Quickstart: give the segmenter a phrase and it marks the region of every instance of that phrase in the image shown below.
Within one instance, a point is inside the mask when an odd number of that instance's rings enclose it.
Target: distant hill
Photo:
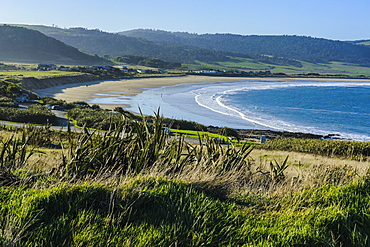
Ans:
[[[54,63],[77,64],[86,65],[100,63],[107,63],[108,61],[96,56],[86,54],[73,47],[67,45],[58,40],[47,36],[37,31],[24,28],[6,25],[0,25],[0,60],[7,61],[16,61],[42,63]]]
[[[238,35],[232,34],[193,34],[185,32],[170,32],[158,30],[142,29],[137,29],[128,31],[120,32],[120,34],[130,37],[139,38],[156,42],[166,42],[174,44],[181,44],[194,46],[202,48],[209,49],[246,54],[261,54],[287,58],[315,63],[326,63],[334,61],[358,64],[364,66],[370,66],[370,47],[362,46],[341,41],[337,41],[319,38],[315,38],[303,36],[287,36],[289,35],[277,36]]]
[[[235,57],[249,58],[259,62],[282,65],[289,65],[301,67],[301,63],[298,61],[279,57],[267,56],[252,53],[250,54],[243,54],[232,52],[215,50],[177,43],[152,41],[127,36],[114,33],[108,33],[97,29],[91,30],[84,28],[73,28],[65,29],[45,26],[23,25],[23,27],[39,31],[47,35],[86,52],[103,56],[107,55],[112,58],[130,55],[137,56],[142,56],[156,58],[169,62],[190,63],[205,62],[203,63],[232,62]]]
[[[356,41],[350,41],[350,43],[360,45],[370,45],[370,40],[360,40]]]

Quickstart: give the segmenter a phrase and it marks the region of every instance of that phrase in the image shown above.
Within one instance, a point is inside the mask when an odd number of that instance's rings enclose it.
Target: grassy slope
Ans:
[[[291,66],[282,66],[276,65],[257,62],[257,63],[250,59],[244,58],[234,58],[241,62],[221,62],[214,64],[198,63],[198,65],[191,65],[189,64],[183,65],[193,70],[208,68],[221,69],[237,69],[251,71],[265,70],[269,70],[274,73],[278,73],[280,72],[290,74],[309,73],[332,74],[345,74],[351,76],[357,76],[361,75],[370,76],[370,68],[358,66],[354,64],[347,64],[338,62],[334,62],[327,64],[316,64],[305,62],[301,62],[303,66],[302,68]]]
[[[48,139],[63,145],[65,150],[52,150],[36,146],[16,146],[13,150],[11,145],[23,145],[24,141],[16,141],[9,146],[4,139],[1,144],[7,147],[5,154],[15,154],[16,164],[1,163],[1,170],[13,168],[12,174],[24,180],[13,187],[0,186],[0,241],[2,245],[37,246],[201,246],[364,246],[369,245],[370,211],[368,205],[370,198],[370,181],[365,170],[362,176],[349,167],[325,166],[310,173],[299,172],[295,177],[275,175],[259,163],[258,159],[249,155],[251,151],[249,147],[239,149],[232,146],[220,146],[210,141],[201,146],[193,146],[166,139],[161,122],[157,119],[152,127],[154,132],[148,132],[146,122],[132,122],[136,135],[127,134],[122,137],[120,132],[95,136],[87,132],[80,134],[50,132],[46,130],[28,129],[25,134],[32,136],[32,140]],[[43,151],[30,160],[16,154],[25,150]],[[49,176],[42,172],[53,167],[58,171]],[[135,170],[120,172],[118,168],[127,170],[127,163]],[[269,157],[273,161],[282,165],[279,157]],[[260,158],[269,153],[258,150]],[[30,180],[32,174],[42,174]],[[311,165],[301,163],[297,168]],[[17,133],[18,138],[24,138],[21,133]],[[6,158],[0,155],[0,162]]]
[[[133,178],[118,186],[105,186],[99,183],[61,184],[46,189],[9,189],[4,187],[0,189],[2,204],[1,211],[14,216],[2,219],[6,224],[1,237],[5,244],[17,243],[26,246],[60,245],[77,246],[169,246],[173,245],[184,246],[280,246],[367,246],[370,223],[368,206],[370,183],[369,179],[363,179],[345,186],[311,188],[298,193],[290,193],[284,196],[272,198],[251,193],[240,195],[237,200],[221,201],[213,196],[212,192],[203,190],[195,184],[173,181],[161,178],[142,177]]]

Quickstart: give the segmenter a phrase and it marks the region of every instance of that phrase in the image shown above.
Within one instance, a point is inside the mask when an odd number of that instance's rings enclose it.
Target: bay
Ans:
[[[284,131],[310,133],[324,135],[334,134],[344,139],[362,141],[370,141],[370,82],[351,82],[289,81],[284,82],[270,81],[241,81],[230,83],[230,82],[182,84],[151,89],[145,91],[131,98],[129,103],[132,107],[128,110],[139,112],[138,107],[145,114],[153,115],[159,108],[162,116],[198,122],[207,125],[220,126],[227,126],[232,128],[251,129],[268,129]]]

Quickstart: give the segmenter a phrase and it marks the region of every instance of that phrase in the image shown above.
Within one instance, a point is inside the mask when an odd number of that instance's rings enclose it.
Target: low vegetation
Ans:
[[[40,129],[32,127],[21,129],[3,128],[2,133],[0,163],[0,243],[5,246],[207,246],[367,246],[370,224],[368,203],[370,179],[366,171],[361,175],[349,167],[332,167],[291,176],[287,171],[291,165],[288,157],[273,159],[265,166],[252,156],[253,148],[249,143],[239,147],[232,145],[222,145],[210,138],[199,141],[200,145],[191,145],[182,138],[170,138],[163,128],[163,120],[157,115],[150,121],[129,118],[122,113],[122,123],[104,134],[86,130],[80,133],[52,131],[48,128]],[[52,149],[44,143],[57,144],[62,149]]]
[[[11,64],[8,64],[0,63],[0,70],[2,71],[13,70],[11,71],[16,70],[24,70],[24,68],[23,67],[19,67],[15,65]]]
[[[56,124],[57,122],[56,116],[47,107],[40,105],[30,105],[25,109],[21,109],[10,107],[0,107],[0,120],[4,120],[8,121],[25,123],[44,124]]]
[[[347,159],[360,160],[367,160],[370,155],[370,143],[366,142],[359,142],[327,140],[308,139],[286,138],[272,140],[261,145],[260,148],[268,150],[276,150],[298,152],[308,153],[320,155],[330,157],[342,157]]]

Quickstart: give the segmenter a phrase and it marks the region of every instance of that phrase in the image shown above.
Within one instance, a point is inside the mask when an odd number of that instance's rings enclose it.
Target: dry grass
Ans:
[[[286,173],[289,177],[308,175],[314,172],[319,167],[323,169],[333,167],[350,167],[355,170],[359,176],[365,176],[367,172],[370,167],[370,161],[359,161],[342,158],[333,158],[312,154],[294,152],[282,151],[276,151],[254,149],[250,156],[258,163],[264,164],[268,161],[275,159],[281,160],[288,156],[289,156],[288,162],[290,166],[286,171]]]
[[[2,186],[2,197],[0,225],[0,243],[10,243],[28,246],[41,245],[46,242],[58,246],[70,246],[74,243],[79,246],[176,246],[237,246],[248,243],[252,246],[288,246],[305,243],[307,247],[318,243],[321,246],[362,246],[367,243],[366,235],[369,223],[367,170],[369,162],[350,161],[292,152],[254,150],[247,144],[241,147],[221,145],[209,139],[195,145],[169,138],[163,130],[161,121],[158,117],[151,126],[144,121],[134,121],[129,129],[124,126],[117,131],[100,134],[86,130],[82,133],[74,134],[70,132],[58,139],[53,135],[42,138],[46,132],[23,131],[23,135],[28,134],[35,135],[38,144],[45,140],[59,141],[65,149],[57,150],[33,146],[33,154],[21,168],[16,163],[7,178],[18,175],[12,188]],[[57,172],[50,174],[46,172],[52,168],[57,168]],[[26,146],[22,145],[19,151],[24,154]],[[1,142],[6,146],[6,139]]]

